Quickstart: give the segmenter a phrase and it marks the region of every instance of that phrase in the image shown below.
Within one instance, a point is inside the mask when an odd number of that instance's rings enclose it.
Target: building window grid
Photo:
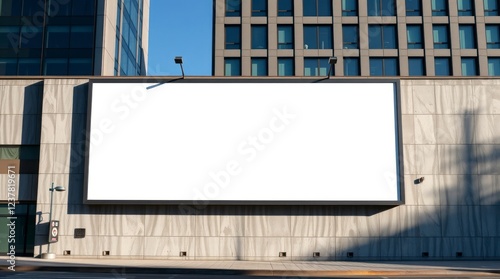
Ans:
[[[277,14],[279,16],[293,16],[293,0],[278,0]]]
[[[317,17],[326,16],[332,16],[332,1],[330,0],[303,0],[303,16],[319,16]]]
[[[500,76],[500,57],[488,57],[488,75],[491,76]]]
[[[477,76],[478,74],[478,67],[477,58],[475,57],[462,57],[461,60],[461,66],[462,76]]]
[[[252,2],[252,6],[251,10],[252,16],[264,17],[267,16],[267,4],[268,6],[267,0],[251,0]]]
[[[459,34],[460,48],[463,49],[475,49],[476,47],[475,25],[469,24],[462,24],[460,25],[459,26]]]
[[[458,15],[461,16],[474,16],[474,2],[471,0],[459,0],[457,1],[458,11]]]
[[[452,74],[451,65],[451,61],[450,57],[435,57],[435,76],[451,76]]]
[[[239,58],[225,58],[224,61],[224,75],[227,76],[241,76],[241,59]]]
[[[257,58],[251,58],[251,76],[267,76],[268,74],[268,69],[267,58],[259,57]]]
[[[294,58],[290,57],[281,57],[283,58],[278,58],[278,76],[294,76]]]
[[[394,57],[373,57],[371,58],[370,59],[370,76],[398,76],[399,74],[398,58]]]
[[[433,25],[433,38],[434,48],[437,49],[448,49],[450,48],[449,39],[449,34],[448,25],[443,25],[439,24],[441,25]]]
[[[343,25],[342,28],[343,44],[343,48],[346,49],[359,49],[359,29],[357,25]]]
[[[142,3],[138,3],[143,0],[131,0],[121,3],[123,1],[118,1],[119,9],[121,12],[120,27],[117,26],[117,35],[121,29],[121,37],[119,42],[117,41],[120,45],[119,56],[117,59],[119,62],[119,69],[115,69],[115,73],[120,73],[120,75],[132,76],[141,74],[142,56],[140,48],[142,44],[142,18],[140,14]]]
[[[396,14],[396,0],[367,0],[368,8],[368,16],[395,16]]]
[[[343,58],[344,62],[344,76],[360,76],[360,65],[359,61],[360,61],[358,57],[345,57]]]
[[[397,37],[396,26],[387,24],[388,25],[369,25],[369,49],[398,49],[397,42]]]
[[[406,0],[406,16],[422,16],[422,4],[421,0]]]
[[[425,67],[425,59],[422,57],[409,57],[408,60],[408,70],[409,76],[425,76],[426,72]]]
[[[240,17],[241,15],[241,0],[225,0],[225,16],[228,17]]]
[[[488,24],[485,26],[486,40],[487,48],[490,49],[500,49],[500,25],[494,25]]]
[[[423,38],[423,34],[422,25],[407,25],[407,43],[408,49],[423,49],[424,47]]]
[[[268,47],[268,40],[267,25],[252,25],[251,28],[251,48],[254,49],[267,49]]]
[[[440,27],[445,27],[444,33],[440,33],[439,35],[446,35],[436,37],[436,32],[434,32],[434,47],[438,49],[441,48],[450,48],[449,35],[449,31],[448,26],[444,25],[434,25]],[[447,4],[438,0],[438,1],[432,0],[432,9],[433,15],[441,15],[445,12],[448,15],[448,8]],[[473,5],[469,8],[468,1],[459,1],[458,6],[459,15],[464,16],[469,15],[474,12]],[[500,48],[500,41],[493,39],[488,40],[488,34],[487,36],[487,44],[488,48]],[[412,42],[408,37],[408,48],[423,48],[423,42]],[[485,5],[485,16],[487,12],[494,12],[498,11],[497,5],[492,5],[490,0],[490,5],[488,6]],[[466,40],[460,39],[461,48],[465,48],[462,43],[466,41],[470,43],[470,40]],[[278,42],[278,48],[284,48],[279,45],[287,45],[290,43],[282,43]],[[473,49],[477,47],[475,43],[475,31],[473,35],[474,40],[472,42],[474,45]],[[290,10],[278,10],[278,13],[283,12],[290,12]],[[413,10],[409,10],[409,12],[419,12],[419,10]],[[464,31],[461,30],[460,35],[464,34]],[[343,12],[346,11],[343,5]],[[351,44],[355,45],[358,44],[354,42]],[[434,27],[432,31],[437,31]],[[416,47],[410,47],[410,45],[414,45]],[[348,45],[352,43],[347,42]],[[450,67],[450,73],[451,71],[451,65]],[[488,29],[488,24],[486,28]]]
[[[225,49],[241,49],[241,26],[239,25],[226,25],[225,28],[225,35],[224,33],[225,39]]]
[[[432,16],[448,16],[448,0],[432,0],[431,4],[432,12]]]
[[[499,10],[499,1],[497,0],[484,0],[484,12],[485,16],[498,16],[500,15]]]
[[[304,76],[327,76],[330,66],[328,63],[328,58],[315,57],[313,58],[307,57],[305,58],[304,59]],[[333,73],[330,74],[333,76],[335,75],[334,70],[334,66],[333,69]]]
[[[342,16],[358,16],[358,1],[348,0],[342,0],[342,4],[341,2],[342,8]]]
[[[117,2],[117,19],[116,30],[115,51],[115,59],[114,72],[115,76],[119,76],[120,72],[119,69],[120,54],[121,44],[120,37],[121,39],[120,33],[121,35],[120,29],[121,31],[121,24],[122,10],[121,5],[122,7],[122,1],[120,0],[118,1]]]
[[[293,39],[294,41],[293,30],[293,25],[279,25],[277,26],[278,30],[278,49],[292,49],[294,48]]]
[[[304,25],[304,49],[332,49],[333,44],[332,27],[331,25]]]
[[[10,36],[14,35],[16,40],[0,37],[0,48],[8,48],[9,52],[4,52],[1,67],[8,70],[9,74],[16,75],[44,75],[47,63],[41,63],[46,59],[57,59],[60,65],[64,64],[69,67],[61,67],[61,74],[70,75],[76,67],[68,66],[84,62],[85,72],[80,72],[76,74],[93,75],[93,68],[94,28],[93,21],[95,13],[94,1],[74,1],[61,4],[57,13],[53,10],[47,11],[46,16],[50,16],[50,21],[46,21],[43,25],[37,26],[22,24],[17,20],[14,24],[13,20],[28,16],[33,16],[39,13],[44,14],[43,7],[34,1],[30,1],[29,5],[23,5],[24,1],[15,0],[10,2],[4,3],[3,8],[7,7],[7,12],[1,9],[2,18],[9,19],[15,29],[7,32]],[[4,23],[0,29],[10,28]],[[49,31],[52,40],[48,43]],[[0,75],[8,72],[0,70]],[[77,18],[79,21],[72,21],[71,18]],[[62,41],[57,40],[58,35]]]

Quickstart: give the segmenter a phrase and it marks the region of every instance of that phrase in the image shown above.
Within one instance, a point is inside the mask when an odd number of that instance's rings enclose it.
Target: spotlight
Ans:
[[[421,178],[418,178],[414,180],[414,184],[419,184],[423,182],[425,178],[423,177],[419,177]]]
[[[174,61],[175,63],[180,65],[182,73],[182,77],[184,80],[185,74],[184,76],[183,64],[183,60],[182,56],[176,56],[174,59]]]
[[[332,71],[332,70],[334,66],[337,62],[337,57],[333,56],[335,57],[330,57],[328,61],[328,62],[330,66],[328,74],[328,78],[330,78]]]

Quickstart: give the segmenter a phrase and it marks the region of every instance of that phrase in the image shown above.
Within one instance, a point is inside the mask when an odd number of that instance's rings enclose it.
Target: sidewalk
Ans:
[[[319,276],[409,276],[500,276],[500,261],[403,261],[357,262],[351,261],[347,262],[333,261],[288,261],[284,262],[262,261],[258,262],[250,261],[197,261],[175,260],[138,260],[116,259],[91,259],[59,258],[52,260],[46,260],[24,257],[17,257],[15,271],[53,271],[101,273],[114,272],[136,273],[189,274],[229,275],[266,276],[306,276],[310,277]],[[7,257],[1,256],[0,271],[8,271]]]

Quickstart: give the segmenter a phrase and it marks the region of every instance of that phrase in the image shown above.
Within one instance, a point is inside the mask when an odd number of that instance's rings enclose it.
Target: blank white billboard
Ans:
[[[87,167],[86,202],[176,203],[202,200],[217,203],[333,203],[397,203],[401,201],[399,179],[397,96],[395,83],[165,83],[161,84],[129,83],[92,83]]]

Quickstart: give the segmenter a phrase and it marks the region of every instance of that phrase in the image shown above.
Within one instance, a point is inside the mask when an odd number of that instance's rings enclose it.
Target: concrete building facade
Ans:
[[[25,0],[7,0],[0,3],[0,75],[17,76],[61,76],[68,75],[72,76],[87,75],[104,76],[133,75],[146,75],[148,51],[149,5],[149,0],[45,0],[41,1]]]
[[[336,56],[338,60],[332,72],[334,76],[500,76],[499,28],[500,18],[498,0],[460,0],[456,1],[436,0],[429,1],[413,0],[363,0],[355,1],[333,0],[260,0],[247,1],[235,0],[214,0],[213,75],[218,76],[326,76],[329,70],[328,57]]]
[[[187,210],[175,205],[91,205],[83,203],[85,149],[89,79],[49,78],[28,79],[5,78],[0,81],[0,187],[1,252],[6,253],[6,227],[10,186],[15,184],[16,214],[18,218],[16,229],[17,253],[37,256],[47,251],[48,223],[51,184],[66,186],[66,192],[54,192],[53,220],[60,220],[59,242],[51,244],[51,251],[61,257],[163,259],[320,260],[355,260],[500,259],[500,107],[499,79],[475,78],[422,79],[400,78],[401,118],[404,164],[404,204],[396,206],[364,205],[209,205]],[[332,79],[299,78],[303,82],[336,82]],[[13,181],[9,181],[8,169],[12,165],[18,167]],[[147,80],[115,78],[116,82],[142,82]],[[151,82],[163,83],[174,81],[169,78],[158,78]],[[278,257],[284,251],[287,257]]]

